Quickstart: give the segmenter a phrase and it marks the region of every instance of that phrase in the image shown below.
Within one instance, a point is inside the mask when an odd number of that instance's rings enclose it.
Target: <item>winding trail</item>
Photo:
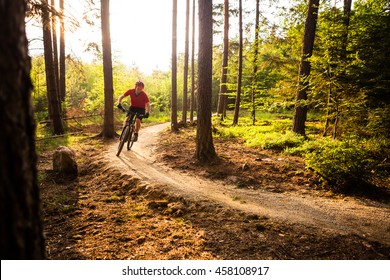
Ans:
[[[195,201],[207,201],[219,203],[225,206],[277,220],[286,224],[299,224],[317,227],[319,229],[341,234],[355,234],[390,246],[390,205],[369,200],[360,200],[351,198],[341,199],[335,199],[323,197],[317,197],[309,194],[277,193],[261,190],[238,189],[233,185],[227,185],[221,182],[209,180],[172,169],[156,161],[154,154],[155,146],[158,140],[158,133],[167,128],[170,124],[161,124],[141,129],[139,141],[134,144],[131,151],[123,150],[119,158],[115,156],[117,147],[116,142],[104,153],[104,157],[112,167],[116,168],[122,172],[137,176],[142,180],[153,184],[162,185],[167,193]]]

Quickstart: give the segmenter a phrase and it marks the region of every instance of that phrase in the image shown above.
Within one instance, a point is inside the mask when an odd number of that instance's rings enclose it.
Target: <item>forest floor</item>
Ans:
[[[115,156],[117,141],[105,141],[89,138],[76,146],[70,146],[76,151],[79,173],[76,179],[60,177],[52,171],[52,151],[39,155],[39,178],[48,259],[114,259],[158,260],[167,259],[288,259],[390,259],[390,201],[388,193],[371,197],[363,197],[340,195],[315,187],[316,183],[315,176],[306,169],[302,159],[246,146],[236,140],[214,138],[214,144],[220,160],[204,165],[198,165],[193,158],[195,146],[193,127],[183,129],[178,133],[170,133],[166,124],[143,128],[131,151],[123,150],[119,158]]]

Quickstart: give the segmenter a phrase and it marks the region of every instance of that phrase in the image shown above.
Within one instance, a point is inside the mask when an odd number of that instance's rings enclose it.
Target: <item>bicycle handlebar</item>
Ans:
[[[117,106],[117,108],[118,108],[123,112],[127,112],[127,110],[123,107],[121,103],[120,102]]]
[[[121,111],[125,113],[125,112],[129,114],[134,115],[137,117],[144,118],[148,118],[147,114],[144,114],[136,113],[126,110],[120,102],[117,106]]]

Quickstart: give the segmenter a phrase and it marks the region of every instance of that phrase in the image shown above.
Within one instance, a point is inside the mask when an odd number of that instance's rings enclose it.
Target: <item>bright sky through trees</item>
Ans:
[[[172,12],[172,0],[110,0],[111,24],[111,35],[113,58],[129,66],[137,67],[147,75],[155,69],[169,72],[171,60]],[[86,4],[87,0],[65,0],[65,13],[68,24],[71,18],[79,22],[80,27],[76,29],[67,24],[66,43],[66,53],[81,60],[88,62],[95,58],[94,54],[85,51],[89,43],[95,43],[101,47],[100,18],[95,17],[100,15],[100,4],[97,0],[94,9]],[[27,25],[27,31],[30,42],[30,55],[43,54],[41,24],[34,23],[34,21],[29,21]],[[184,52],[185,24],[185,0],[178,0],[178,44],[177,49],[179,54]],[[254,1],[243,1],[247,11],[244,19],[245,23],[254,23]],[[234,37],[237,25],[232,17],[231,22],[231,37]],[[265,1],[261,10],[266,11],[270,8],[269,3]],[[85,22],[84,17],[95,22],[94,26],[89,25]],[[215,37],[213,42],[221,44],[222,40]],[[212,4],[223,3],[223,0],[214,0]],[[196,41],[198,36],[198,31],[196,30]],[[246,34],[251,38],[254,34]],[[231,8],[237,4],[233,2]],[[280,1],[284,4],[289,1]],[[192,1],[190,3],[192,10]]]
[[[155,69],[166,71],[170,69],[171,53],[172,19],[172,0],[110,0],[111,24],[111,37],[112,43],[113,59],[117,59],[127,65],[137,67],[143,72],[148,73]],[[76,19],[81,26],[75,31],[66,33],[66,52],[84,61],[91,61],[94,54],[85,52],[86,46],[92,42],[97,43],[100,47],[101,41],[100,18],[93,18],[93,13],[100,13],[100,5],[96,4],[96,11],[87,10],[85,1],[75,0],[65,0],[65,12],[67,17]],[[34,55],[43,53],[43,49],[41,39],[42,36],[41,25],[30,21],[27,25],[27,31],[29,39],[33,41],[30,44],[30,55]],[[183,52],[184,48],[185,16],[185,1],[178,1],[178,10],[179,15],[178,22],[178,52]],[[84,15],[95,22],[95,26],[91,26],[85,23],[83,19]]]
[[[171,58],[172,14],[172,0],[144,0],[140,1],[118,0],[111,0],[111,33],[113,48],[114,51],[118,51],[122,62],[128,65],[137,65],[143,72],[149,72],[153,69],[165,70],[169,70]],[[180,15],[178,21],[178,30],[182,31],[178,36],[178,48],[179,52],[184,50],[185,14],[185,1],[178,1],[178,10]]]

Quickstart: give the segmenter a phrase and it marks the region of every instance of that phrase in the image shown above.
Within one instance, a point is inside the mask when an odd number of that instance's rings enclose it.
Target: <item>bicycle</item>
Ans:
[[[127,110],[121,106],[117,107],[123,111],[123,112],[127,112],[126,121],[125,120],[125,125],[122,130],[122,132],[120,136],[120,139],[117,151],[116,156],[119,156],[123,148],[125,143],[127,142],[127,150],[130,150],[134,142],[134,140],[133,135],[135,131],[135,127],[136,119],[140,117],[146,117],[143,115],[138,113],[134,113]]]

